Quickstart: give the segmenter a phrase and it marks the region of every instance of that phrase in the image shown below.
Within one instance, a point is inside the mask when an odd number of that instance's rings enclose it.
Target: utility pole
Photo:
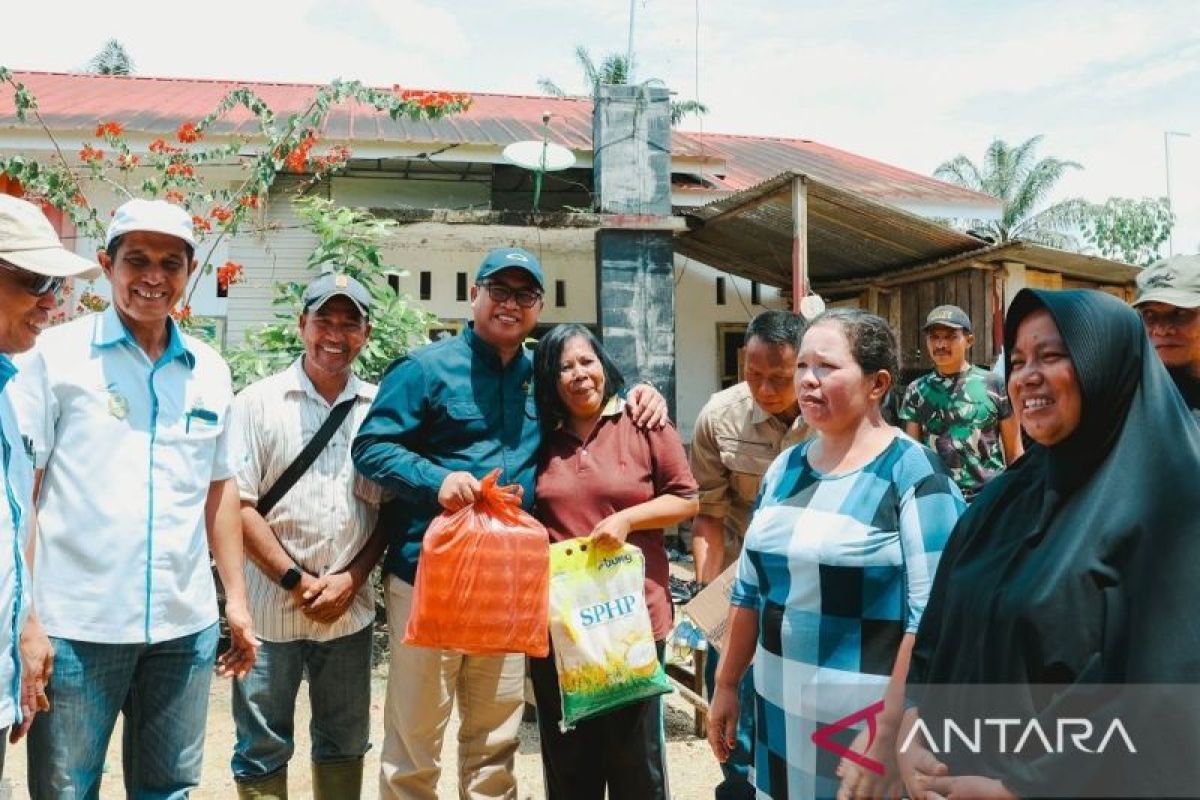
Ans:
[[[1163,131],[1164,149],[1164,159],[1166,183],[1166,195],[1168,210],[1174,213],[1173,208],[1171,186],[1170,147],[1170,137],[1174,136],[1177,137],[1190,138],[1190,133],[1175,131]],[[1174,225],[1172,222],[1171,230],[1169,234],[1168,254],[1168,258],[1174,255],[1173,235]]]
[[[635,19],[636,0],[630,0],[629,24],[626,59],[626,84],[633,84],[633,63],[634,41]]]

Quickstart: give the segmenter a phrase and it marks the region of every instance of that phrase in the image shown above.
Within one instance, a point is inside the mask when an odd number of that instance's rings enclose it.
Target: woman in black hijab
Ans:
[[[990,484],[960,520],[943,555],[913,653],[908,686],[917,705],[905,715],[909,732],[919,717],[926,731],[941,731],[944,720],[959,713],[1049,721],[1067,712],[1124,717],[1142,734],[1161,707],[1126,694],[1098,699],[1100,684],[1191,683],[1200,676],[1200,543],[1200,431],[1149,343],[1137,314],[1113,297],[1089,290],[1026,291],[1017,294],[1006,318],[1005,346],[1009,393],[1033,442],[1023,458]],[[1031,747],[1020,756],[939,751],[937,756],[917,745],[898,757],[913,797],[1146,796],[1144,779],[1155,758],[1181,755],[1200,795],[1195,732],[1189,742],[1173,741],[1170,750],[1143,746],[1139,756],[1116,754],[1087,762]],[[1187,704],[1174,708],[1171,728],[1198,722]],[[1113,768],[1129,782],[1113,784]]]

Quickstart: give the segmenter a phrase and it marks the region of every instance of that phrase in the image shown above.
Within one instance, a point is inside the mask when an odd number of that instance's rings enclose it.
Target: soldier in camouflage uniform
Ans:
[[[936,451],[969,501],[988,481],[1023,453],[1017,418],[1013,412],[1002,377],[967,362],[967,354],[974,341],[969,317],[962,309],[951,305],[942,305],[931,311],[924,326],[927,347],[936,369],[910,384],[901,403],[899,414],[908,434]]]

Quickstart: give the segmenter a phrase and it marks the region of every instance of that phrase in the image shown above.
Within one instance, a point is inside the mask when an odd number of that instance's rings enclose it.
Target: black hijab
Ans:
[[[1006,698],[1013,716],[1034,717],[1045,712],[1050,699],[1037,685],[1200,681],[1200,430],[1149,342],[1137,314],[1112,296],[1090,290],[1046,291],[1026,289],[1018,294],[1008,312],[1005,328],[1006,361],[1010,359],[1019,325],[1034,311],[1049,311],[1070,354],[1083,401],[1080,424],[1066,440],[1049,447],[1033,444],[1022,459],[987,485],[959,522],[942,557],[914,650],[910,684],[1008,684],[1021,686]],[[1065,776],[1059,763],[1004,763],[1003,781],[1021,796],[1066,788],[1061,782],[1081,777],[1074,771]],[[973,774],[966,765],[952,765],[952,774]]]

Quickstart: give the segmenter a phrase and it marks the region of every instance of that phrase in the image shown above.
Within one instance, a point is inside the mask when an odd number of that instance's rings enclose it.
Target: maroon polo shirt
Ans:
[[[564,426],[545,437],[536,484],[536,513],[549,532],[553,542],[588,536],[601,520],[614,513],[666,494],[689,498],[697,496],[698,486],[692,475],[680,436],[672,426],[656,431],[637,430],[621,403],[611,404],[585,442]],[[627,540],[641,549],[645,560],[645,592],[655,640],[665,640],[671,629],[673,616],[668,585],[668,565],[663,529],[632,531]]]

